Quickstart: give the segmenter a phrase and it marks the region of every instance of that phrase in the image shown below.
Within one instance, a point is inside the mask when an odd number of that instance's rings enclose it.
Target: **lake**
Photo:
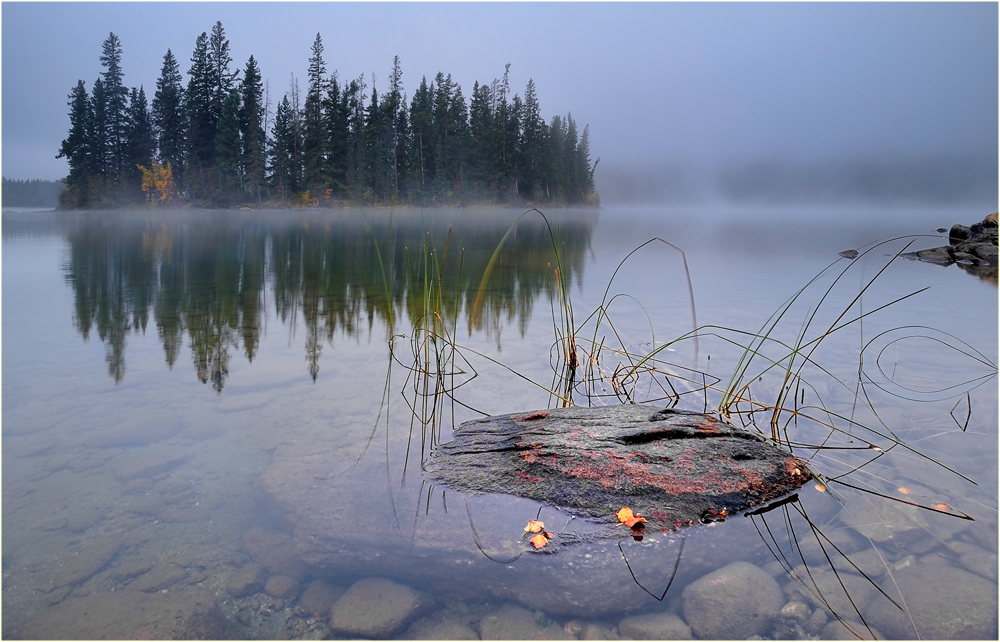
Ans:
[[[37,638],[329,638],[491,639],[737,638],[997,638],[997,276],[895,258],[896,254],[948,243],[935,229],[974,222],[989,212],[927,207],[703,207],[530,212],[510,211],[51,212],[3,211],[3,636]],[[489,415],[633,402],[711,413],[725,406],[730,421],[776,439],[805,461],[816,478],[770,510],[675,528],[656,522],[661,506],[633,506],[653,520],[640,538],[613,520],[591,520],[520,496],[465,493],[437,482],[421,466],[460,423]],[[529,545],[524,526],[537,518],[552,535],[543,549]]]

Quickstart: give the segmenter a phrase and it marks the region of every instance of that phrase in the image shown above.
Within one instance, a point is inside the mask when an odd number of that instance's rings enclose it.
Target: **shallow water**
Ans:
[[[898,259],[853,301],[907,240],[881,245],[852,264],[836,252],[898,234],[920,234],[911,250],[944,243],[932,230],[956,222],[954,212],[877,210],[703,210],[609,210],[551,214],[582,351],[590,339],[638,355],[703,325],[701,337],[662,347],[656,377],[615,378],[615,355],[602,352],[603,380],[593,382],[591,403],[619,403],[615,395],[664,405],[664,380],[680,394],[677,407],[714,410],[747,341],[785,301],[831,264],[831,271],[802,295],[770,336],[792,345],[803,328],[808,338],[920,289],[931,286],[824,339],[794,392],[802,413],[786,430],[812,469],[829,478],[825,493],[808,483],[794,501],[763,515],[632,538],[561,545],[596,527],[562,511],[519,498],[463,495],[434,483],[419,467],[434,439],[447,440],[452,426],[474,417],[550,407],[561,353],[552,328],[560,310],[551,239],[538,215],[524,217],[484,280],[489,259],[518,212],[361,213],[357,212],[3,213],[3,633],[5,637],[406,637],[663,636],[668,629],[700,635],[777,638],[836,635],[837,617],[886,637],[996,637],[997,522],[997,283],[962,271]],[[440,274],[441,328],[461,349],[443,384],[457,401],[434,407],[426,381],[408,370],[428,346],[415,328]],[[375,576],[422,594],[396,625],[368,629],[351,597],[385,589],[365,582]],[[698,590],[734,561],[752,564],[748,582],[713,609],[734,629],[705,618]],[[744,374],[753,400],[774,400],[782,374],[757,359]],[[549,546],[537,553],[521,538],[524,523],[537,516],[556,532]],[[690,291],[681,254],[656,240],[618,267],[628,253],[654,236],[685,249]],[[596,330],[591,316],[608,289],[608,318]],[[752,596],[770,591],[777,606],[752,604]],[[931,599],[919,590],[929,576],[937,582]],[[938,602],[962,604],[961,612],[938,609]],[[770,432],[769,418],[756,412],[757,425]],[[826,287],[851,264],[829,295]],[[579,387],[572,399],[589,403]]]

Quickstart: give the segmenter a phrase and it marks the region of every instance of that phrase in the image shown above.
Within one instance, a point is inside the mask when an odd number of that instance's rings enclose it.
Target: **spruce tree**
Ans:
[[[348,157],[348,138],[349,138],[346,91],[341,91],[336,72],[329,79],[326,95],[323,102],[324,154],[326,161],[325,173],[331,185],[332,192],[347,198],[348,194],[346,189]]]
[[[152,124],[148,108],[147,99],[142,86],[137,89],[132,87],[129,97],[129,101],[126,146],[126,168],[124,172],[128,187],[128,195],[130,199],[141,200],[141,189],[142,175],[137,166],[150,167],[155,151],[155,141]]]
[[[231,204],[243,189],[242,148],[240,134],[240,97],[238,92],[232,91],[224,102],[217,126],[215,142],[216,150],[216,160],[219,179],[217,200],[225,204]]]
[[[84,81],[80,79],[68,97],[70,128],[67,138],[62,141],[57,158],[66,158],[69,166],[69,173],[65,180],[68,197],[64,205],[71,207],[86,207],[88,203],[87,192],[90,165],[89,161],[90,145],[88,138],[88,128],[90,104]]]
[[[383,103],[383,110],[388,127],[386,145],[391,152],[392,158],[392,185],[393,199],[398,198],[401,186],[401,180],[406,175],[409,143],[408,139],[409,129],[405,98],[402,86],[402,70],[398,54],[393,61],[393,67],[389,80],[389,91]]]
[[[108,118],[107,114],[108,108],[104,82],[99,77],[94,84],[90,101],[91,107],[88,113],[88,132],[87,137],[90,143],[89,168],[88,174],[99,182],[103,182],[109,175],[110,150]]]
[[[298,187],[295,183],[296,174],[294,166],[294,151],[295,145],[291,111],[291,105],[286,94],[279,103],[276,110],[269,148],[269,179],[273,192],[286,202],[292,194],[297,191]]]
[[[240,135],[242,142],[242,165],[245,173],[244,187],[249,197],[260,203],[265,182],[266,135],[264,121],[263,87],[259,68],[252,54],[246,63],[240,88],[241,104],[239,116],[240,120]]]
[[[221,22],[217,21],[212,28],[211,35],[209,39],[208,58],[211,83],[211,102],[213,115],[216,122],[221,117],[224,103],[235,88],[239,70],[230,72],[231,59],[229,41],[225,36],[225,32]]]
[[[429,190],[434,177],[434,135],[432,127],[434,92],[432,86],[428,85],[426,77],[423,77],[420,85],[413,97],[410,108],[410,137],[411,181],[414,191],[418,198],[418,202],[423,203]]]
[[[367,87],[363,73],[356,79],[349,82],[346,88],[344,100],[346,109],[348,134],[347,143],[347,160],[346,183],[348,192],[353,199],[359,199],[364,193],[365,170],[366,165],[364,133],[365,121],[365,92]]]
[[[122,48],[119,38],[112,32],[103,43],[100,61],[105,70],[101,74],[104,86],[107,147],[106,177],[116,182],[126,168],[126,143],[128,124],[128,91],[123,82],[124,75],[121,66]]]
[[[307,189],[316,192],[323,190],[327,183],[324,150],[323,100],[326,82],[326,67],[322,56],[323,48],[321,36],[317,33],[313,45],[308,67],[308,86],[302,118],[302,158],[304,177],[304,184]]]
[[[189,78],[184,100],[187,117],[187,164],[190,172],[197,174],[188,177],[191,184],[204,184],[208,167],[214,162],[216,119],[212,103],[215,89],[214,74],[209,54],[207,33],[203,32],[196,40],[195,48],[191,58],[191,66],[188,71]]]
[[[492,169],[494,164],[493,153],[493,113],[492,109],[493,99],[490,85],[476,83],[473,88],[469,117],[470,145],[467,165],[469,178],[478,198],[492,197],[495,192]]]
[[[163,59],[163,63],[152,102],[152,122],[157,143],[159,160],[163,165],[170,163],[176,180],[182,180],[186,123],[184,115],[184,92],[178,63],[169,48]]]
[[[545,160],[543,164],[543,181],[546,197],[556,204],[565,204],[567,183],[563,159],[563,146],[566,133],[566,127],[560,116],[556,115],[552,119],[549,129],[548,144],[546,148]]]
[[[541,117],[539,105],[533,80],[529,79],[525,92],[523,108],[520,151],[518,163],[523,185],[522,195],[529,200],[537,201],[541,196],[541,163],[544,155],[545,137],[545,122]]]

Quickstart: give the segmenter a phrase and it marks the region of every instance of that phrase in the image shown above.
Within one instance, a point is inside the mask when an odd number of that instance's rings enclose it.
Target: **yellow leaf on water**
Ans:
[[[634,518],[633,511],[628,507],[624,507],[617,512],[617,517],[618,521],[622,523],[626,523],[630,519]]]

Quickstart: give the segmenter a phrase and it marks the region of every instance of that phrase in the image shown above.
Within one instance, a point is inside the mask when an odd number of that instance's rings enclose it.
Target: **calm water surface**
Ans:
[[[618,353],[643,354],[702,325],[701,337],[662,347],[655,377],[614,378],[621,357],[605,351],[589,404],[620,403],[621,397],[664,405],[664,379],[680,394],[677,407],[712,411],[742,355],[740,344],[813,277],[831,267],[786,313],[771,337],[791,345],[929,286],[832,334],[811,356],[795,394],[803,415],[783,426],[828,488],[809,483],[794,500],[767,513],[669,532],[559,546],[559,539],[597,527],[552,507],[508,496],[468,496],[436,484],[421,471],[420,460],[462,420],[557,406],[560,307],[551,237],[538,215],[524,217],[483,279],[495,249],[519,212],[361,213],[357,212],[3,213],[3,636],[40,638],[605,637],[834,637],[855,632],[889,638],[997,637],[997,277],[896,259],[869,288],[868,283],[910,239],[890,241],[851,263],[836,253],[894,235],[917,234],[912,250],[944,244],[932,230],[982,215],[939,210],[701,210],[556,212],[550,216],[582,349],[592,337]],[[415,358],[426,359],[425,310],[439,290],[440,329],[460,347],[443,383],[455,401],[433,406],[433,383],[412,370]],[[781,372],[764,361],[783,352],[773,341],[745,373],[751,398],[770,402],[782,388]],[[653,236],[685,249],[690,291],[682,255],[657,240],[636,253],[613,276],[607,319],[596,329],[593,316],[621,259]],[[549,547],[537,553],[521,537],[525,523],[536,516],[557,532]],[[368,604],[402,614],[390,623],[374,623]],[[574,403],[589,403],[580,387]]]

